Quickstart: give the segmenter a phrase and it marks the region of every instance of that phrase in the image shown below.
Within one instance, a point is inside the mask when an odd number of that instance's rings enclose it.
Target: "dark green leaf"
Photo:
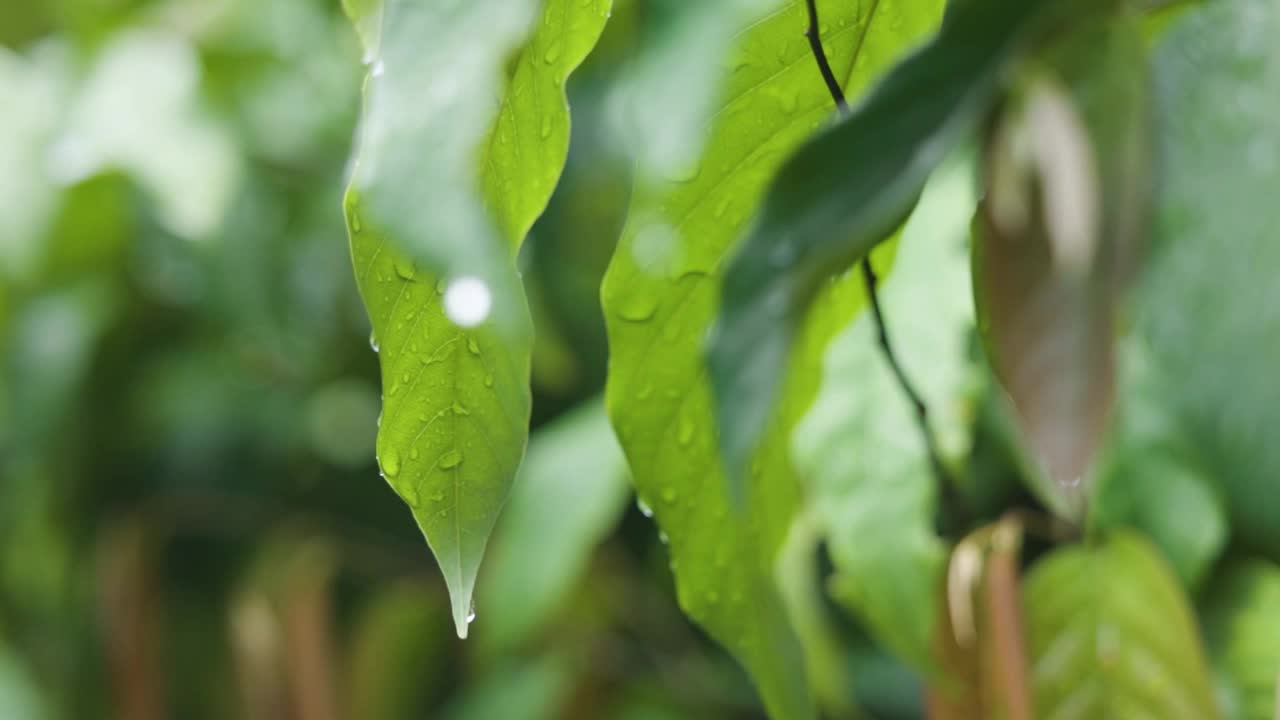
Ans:
[[[775,556],[786,537],[799,497],[783,429],[761,456],[754,500],[744,515],[732,514],[714,438],[710,388],[704,376],[700,341],[714,314],[722,259],[741,232],[770,177],[785,156],[832,115],[832,104],[801,34],[808,23],[802,1],[795,0],[782,11],[744,27],[728,64],[740,68],[729,77],[697,170],[681,181],[661,182],[643,179],[635,191],[631,215],[602,289],[612,353],[607,398],[610,413],[631,466],[638,494],[654,511],[660,527],[669,537],[681,606],[746,666],[774,717],[782,719],[812,717],[800,648],[783,609],[774,581]],[[927,31],[941,4],[882,0],[872,13],[857,4],[834,0],[821,3],[827,31],[823,36],[834,66],[853,91],[865,85],[911,39]],[[822,347],[862,303],[855,283],[834,287],[822,309],[810,317],[785,413],[787,428],[805,411],[816,389]],[[641,179],[654,176],[642,168]]]
[[[391,0],[384,9],[384,33],[367,88],[365,119],[347,211],[357,282],[371,320],[382,371],[384,405],[377,445],[383,475],[411,507],[446,577],[459,634],[465,637],[475,579],[487,539],[510,488],[524,450],[530,408],[528,315],[514,263],[515,251],[548,198],[563,165],[568,141],[568,114],[563,87],[569,73],[580,63],[603,29],[609,0],[552,0],[520,54],[505,99],[499,108],[485,99],[506,59],[503,42],[519,37],[523,3],[473,2],[443,5]],[[459,179],[475,177],[475,150],[483,151],[478,186]],[[481,130],[492,121],[494,129],[486,140]],[[498,222],[490,220],[482,196]]]
[[[1280,689],[1280,601],[1280,568],[1269,562],[1254,561],[1235,566],[1215,581],[1204,611],[1207,641],[1215,668],[1227,681],[1228,691],[1225,715],[1233,720],[1271,720],[1275,719]]]
[[[976,298],[983,338],[992,367],[1009,395],[1034,471],[1053,480],[1052,491],[1071,515],[1078,515],[1083,505],[1083,485],[1103,438],[1114,397],[1114,319],[1118,294],[1131,272],[1147,230],[1152,182],[1150,86],[1141,31],[1136,18],[1122,16],[1089,23],[1044,51],[1022,94],[1012,100],[990,141],[987,160],[988,196],[976,222],[973,260]]]
[[[1063,0],[994,0],[956,8],[933,41],[902,62],[843,120],[808,143],[787,161],[774,181],[758,219],[736,251],[723,285],[721,314],[708,351],[723,453],[730,481],[737,487],[769,422],[792,345],[795,327],[824,281],[847,270],[892,233],[909,214],[929,176],[950,150],[975,127],[996,96],[1010,63],[1045,23],[1051,10],[1061,10]],[[918,17],[920,5],[906,12]]]
[[[1024,614],[1032,664],[1032,681],[1038,718],[1149,718],[1163,720],[1214,720],[1218,715],[1194,618],[1177,580],[1153,546],[1139,536],[1120,532],[1101,544],[1059,550],[1036,564],[1024,583]]]
[[[811,480],[813,509],[820,517],[837,573],[834,588],[838,599],[855,611],[879,640],[918,669],[929,668],[946,548],[933,530],[937,488],[913,408],[884,360],[870,316],[864,314],[826,351],[818,400],[797,428],[793,441],[800,473]],[[884,283],[881,295],[899,358],[930,409],[933,429],[949,459],[967,451],[971,412],[963,393],[969,376],[966,347],[973,320],[964,223],[974,204],[968,165],[958,163],[941,174],[927,192],[903,234],[893,272]]]
[[[1280,8],[1273,0],[1242,0],[1201,5],[1180,16],[1168,30],[1155,56],[1160,103],[1162,154],[1165,172],[1156,231],[1159,255],[1153,260],[1141,298],[1140,327],[1149,340],[1152,359],[1169,380],[1166,403],[1193,440],[1225,496],[1236,537],[1280,558],[1280,485],[1280,445],[1273,430],[1280,426],[1280,311],[1280,287],[1274,272],[1280,265],[1280,225],[1277,221],[1277,191],[1280,186],[1280,69]]]

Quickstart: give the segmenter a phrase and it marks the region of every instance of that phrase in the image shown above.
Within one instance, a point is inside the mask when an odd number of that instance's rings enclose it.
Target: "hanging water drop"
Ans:
[[[638,497],[636,503],[637,508],[645,518],[653,518],[653,510],[643,499]]]

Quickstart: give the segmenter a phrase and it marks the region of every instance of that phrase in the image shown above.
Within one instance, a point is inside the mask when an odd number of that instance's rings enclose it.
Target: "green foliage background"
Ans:
[[[804,0],[37,0],[0,4],[0,720],[230,718],[311,720],[851,718],[961,720],[1039,717],[1270,720],[1280,671],[1280,478],[1275,198],[1280,191],[1280,3],[1270,0],[1185,3],[1157,12],[1127,0],[820,0],[816,33],[854,110],[839,120],[806,41]],[[1046,94],[1079,108],[1081,133],[1100,150],[1101,268],[1080,286],[1053,264],[1050,209],[1028,201],[1033,222],[1011,233],[1005,195],[1029,171],[1016,143],[1038,141],[1033,111]],[[929,444],[878,343],[857,261],[874,266],[898,359],[929,408]],[[451,284],[463,275],[484,281],[493,307],[479,327],[461,327],[448,309]],[[1058,441],[1082,448],[1087,477],[1064,479],[1039,462]]]

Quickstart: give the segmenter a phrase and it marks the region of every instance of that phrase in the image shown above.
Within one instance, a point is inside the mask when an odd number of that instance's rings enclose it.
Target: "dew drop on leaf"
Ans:
[[[456,449],[445,452],[441,457],[439,463],[440,468],[445,469],[451,469],[460,465],[463,461],[462,453],[459,450]]]
[[[551,44],[543,57],[544,62],[549,65],[555,63],[559,58],[561,54],[562,46],[558,41]]]
[[[398,452],[394,448],[390,448],[384,453],[380,454],[379,458],[379,462],[384,473],[387,478],[393,479],[398,476],[400,469],[400,460]]]
[[[395,270],[398,276],[406,280],[412,280],[416,274],[416,269],[411,261],[397,259],[394,264]]]
[[[653,317],[657,309],[657,298],[648,294],[636,293],[625,299],[619,306],[618,315],[624,320],[632,322],[646,322]]]

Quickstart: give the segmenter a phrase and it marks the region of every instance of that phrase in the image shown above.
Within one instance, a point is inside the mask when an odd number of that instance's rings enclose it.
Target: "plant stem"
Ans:
[[[936,441],[929,425],[927,405],[907,375],[898,358],[891,341],[878,295],[878,278],[869,256],[860,263],[880,348],[898,384],[913,407],[933,470],[941,484],[944,493],[953,492],[955,486],[950,474],[942,462]],[[842,89],[833,72],[821,41],[816,0],[806,0],[809,24],[805,33],[822,76],[839,111],[845,115],[850,111]]]

